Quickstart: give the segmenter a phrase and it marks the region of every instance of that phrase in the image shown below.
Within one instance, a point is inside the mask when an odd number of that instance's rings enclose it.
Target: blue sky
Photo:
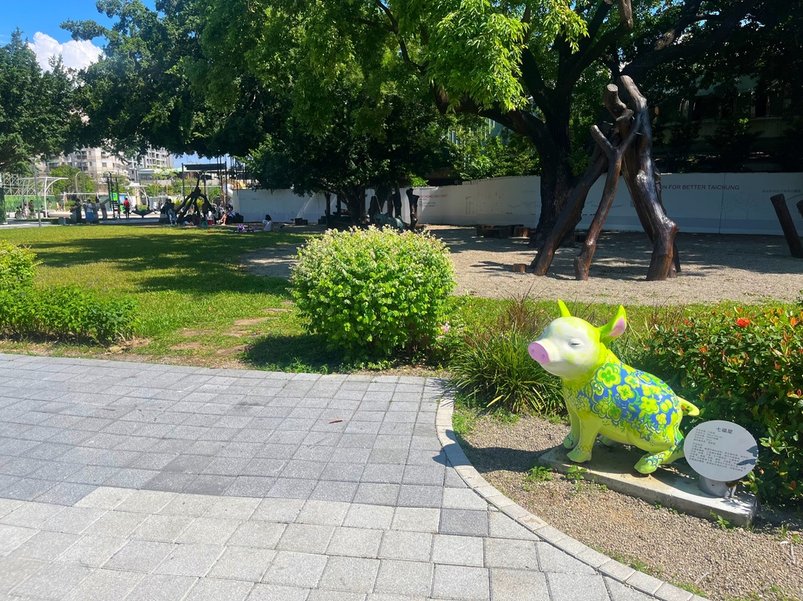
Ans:
[[[72,41],[70,33],[60,28],[60,24],[67,20],[76,20],[91,19],[110,26],[111,20],[97,11],[95,0],[39,0],[32,2],[21,0],[0,0],[0,45],[7,44],[13,31],[19,27],[36,53],[43,67],[47,64],[48,58],[57,53],[62,55],[66,66],[85,67],[89,61],[95,60],[103,43],[102,39],[93,40],[94,47],[88,42],[79,43]],[[197,162],[198,158],[194,155],[185,155],[184,162]],[[145,0],[145,4],[153,7],[153,0]]]
[[[59,27],[60,23],[67,20],[93,19],[108,24],[109,20],[96,9],[95,0],[39,0],[35,2],[30,2],[14,0],[0,0],[0,45],[8,42],[12,32],[18,27],[23,31],[24,36],[31,40],[36,32],[45,33],[61,43],[70,41],[70,34]]]

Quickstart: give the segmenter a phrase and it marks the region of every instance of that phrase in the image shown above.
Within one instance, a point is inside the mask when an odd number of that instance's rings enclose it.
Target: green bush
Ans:
[[[454,349],[449,366],[453,384],[471,403],[487,408],[497,408],[516,413],[533,412],[542,415],[557,415],[565,413],[559,380],[547,372],[528,355],[528,345],[539,336],[543,328],[555,317],[523,299],[519,299],[508,304],[502,315],[496,320],[491,320],[482,327],[476,327],[461,336],[461,343]]]
[[[6,336],[47,338],[69,340],[87,340],[102,343],[110,343],[131,337],[134,329],[133,311],[135,307],[133,301],[126,299],[102,299],[92,292],[71,286],[39,290],[32,288],[21,288],[0,291],[0,333]]]
[[[298,262],[292,273],[293,296],[310,332],[324,335],[331,347],[341,350],[351,359],[385,359],[398,352],[426,349],[434,341],[445,321],[447,299],[454,286],[453,271],[446,246],[431,236],[409,232],[397,233],[387,229],[370,228],[345,232],[329,231],[324,236],[310,240],[298,253]]]
[[[21,247],[4,240],[0,240],[0,290],[6,290],[29,287],[32,285],[37,262],[35,253],[27,248]]]
[[[680,394],[702,408],[699,420],[724,419],[741,424],[759,440],[762,447],[756,468],[751,477],[754,488],[766,501],[783,502],[803,499],[803,307],[759,307],[755,308],[716,308],[673,322],[654,325],[652,335],[644,338],[646,345],[643,368],[660,375]]]

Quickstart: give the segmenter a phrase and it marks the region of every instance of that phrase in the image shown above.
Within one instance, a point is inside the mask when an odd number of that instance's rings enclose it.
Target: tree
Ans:
[[[364,191],[368,186],[379,190],[380,201],[395,187],[406,185],[446,160],[445,123],[430,104],[399,96],[386,96],[381,107],[373,106],[367,109],[371,99],[361,98],[352,91],[340,89],[337,93],[342,100],[338,114],[332,113],[328,122],[315,129],[310,129],[302,121],[290,114],[273,133],[267,135],[264,142],[251,153],[247,163],[262,185],[268,188],[292,188],[296,193],[327,192],[336,194],[348,203],[350,215],[355,219],[364,213]]]
[[[620,1],[614,6],[610,0],[494,2],[487,0],[452,0],[434,3],[375,0],[198,0],[212,22],[204,29],[218,47],[225,49],[224,72],[246,63],[246,73],[260,73],[277,89],[291,80],[295,89],[292,103],[303,113],[320,120],[332,106],[324,92],[333,80],[355,83],[381,95],[384,86],[391,86],[402,78],[417,78],[420,84],[428,86],[437,106],[444,111],[466,112],[486,116],[532,141],[542,164],[541,209],[535,242],[542,240],[551,229],[582,169],[577,159],[577,140],[588,139],[588,121],[580,124],[573,109],[584,98],[595,97],[611,76],[628,75],[639,85],[651,71],[671,62],[702,57],[756,17],[756,2],[744,0],[654,0]],[[209,77],[220,77],[213,66]]]
[[[69,165],[63,164],[50,169],[50,176],[67,178],[65,180],[54,182],[51,188],[52,194],[58,196],[66,192],[70,192],[91,193],[96,191],[96,185],[92,178],[79,169]]]
[[[109,40],[104,59],[87,70],[85,100],[90,122],[85,132],[88,141],[115,138],[119,147],[162,145],[176,152],[227,153],[250,158],[249,165],[267,187],[292,187],[296,192],[331,191],[355,203],[366,186],[391,187],[429,169],[445,144],[445,119],[436,111],[417,78],[406,76],[402,69],[394,78],[381,70],[382,54],[370,81],[354,68],[350,77],[318,78],[311,84],[300,44],[294,44],[291,35],[279,47],[264,41],[276,38],[264,27],[277,28],[277,21],[243,18],[226,5],[212,12],[204,1],[160,2],[158,14],[136,0],[121,3],[103,2],[106,12],[119,18],[110,30],[91,22],[67,23],[77,37],[104,34]],[[266,64],[265,55],[275,50],[277,65]],[[264,40],[250,49],[241,44],[258,38]],[[399,70],[393,60],[385,67]],[[229,19],[238,21],[235,29]]]
[[[469,116],[465,116],[451,128],[454,139],[452,150],[452,162],[455,170],[461,179],[467,180],[509,176],[539,174],[540,170],[539,158],[530,140],[506,129],[496,131],[493,123],[486,119]]]
[[[54,62],[50,71],[43,71],[38,64],[35,55],[23,39],[19,29],[12,34],[11,41],[0,49],[0,171],[20,171],[27,167],[32,159],[42,155],[54,155],[69,150],[73,143],[80,120],[74,106],[74,84],[61,62]]]
[[[552,229],[574,186],[583,183],[581,151],[588,148],[588,126],[600,109],[584,109],[582,121],[574,108],[596,106],[603,84],[625,74],[639,86],[667,65],[698,65],[735,35],[769,26],[773,10],[784,9],[777,0],[613,0],[495,2],[490,0],[448,0],[436,3],[389,0],[164,0],[158,4],[163,16],[152,13],[137,27],[133,18],[143,10],[139,1],[106,0],[104,4],[122,15],[110,49],[119,48],[123,65],[139,52],[155,65],[144,74],[155,79],[165,73],[191,85],[167,85],[164,92],[192,99],[178,114],[209,127],[211,114],[227,115],[218,137],[233,144],[251,122],[257,139],[270,132],[287,96],[295,119],[309,129],[326,123],[338,112],[336,88],[357,88],[381,107],[383,95],[407,88],[428,90],[439,110],[486,116],[531,141],[537,151],[542,168],[540,216],[532,243],[538,246]],[[143,50],[137,45],[145,33],[164,41],[164,51]],[[186,128],[181,140],[191,140],[201,129]],[[203,110],[194,113],[191,108],[202,99]]]

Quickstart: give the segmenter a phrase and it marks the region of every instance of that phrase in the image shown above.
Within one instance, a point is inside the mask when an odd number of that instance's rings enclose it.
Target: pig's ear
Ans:
[[[627,325],[626,313],[624,307],[620,306],[614,318],[608,323],[600,328],[600,340],[606,342],[616,338],[622,335],[626,329]]]
[[[566,305],[562,300],[558,299],[557,303],[558,303],[560,313],[560,317],[571,317],[571,313]]]

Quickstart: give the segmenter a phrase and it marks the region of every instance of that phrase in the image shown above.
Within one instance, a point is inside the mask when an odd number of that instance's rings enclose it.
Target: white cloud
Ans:
[[[51,57],[61,55],[66,68],[82,69],[87,67],[98,60],[102,52],[100,48],[96,46],[90,41],[77,41],[71,40],[62,44],[52,37],[41,32],[36,32],[33,37],[33,42],[28,45],[34,52],[41,67],[46,70],[50,69],[49,62]]]

